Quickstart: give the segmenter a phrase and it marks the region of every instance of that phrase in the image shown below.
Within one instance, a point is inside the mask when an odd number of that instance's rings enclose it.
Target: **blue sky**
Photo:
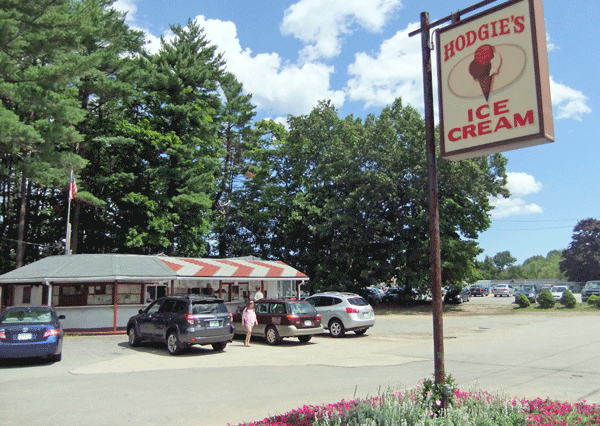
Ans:
[[[431,22],[479,2],[475,0],[279,0],[275,1],[253,0],[116,0],[114,8],[128,12],[127,22],[131,27],[143,30],[147,36],[149,50],[155,51],[159,48],[158,37],[171,37],[170,24],[186,25],[188,19],[197,20],[205,29],[207,37],[223,52],[228,68],[252,95],[260,118],[271,118],[283,121],[288,114],[298,115],[309,113],[319,100],[330,99],[339,108],[341,118],[353,114],[356,118],[379,112],[397,97],[423,112],[423,99],[420,36],[409,38],[407,34],[418,27],[421,12],[428,11]],[[594,50],[600,47],[600,1],[584,0],[575,4],[561,0],[545,0],[544,4],[555,133],[554,143],[507,152],[510,199],[493,200],[492,228],[480,235],[479,242],[484,252],[479,259],[507,250],[521,263],[531,256],[545,255],[551,250],[568,248],[577,221],[592,217],[600,220],[600,150],[599,89],[600,55]]]

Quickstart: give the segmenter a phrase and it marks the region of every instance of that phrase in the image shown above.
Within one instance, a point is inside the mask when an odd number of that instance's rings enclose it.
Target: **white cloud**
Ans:
[[[349,99],[356,101],[364,101],[365,108],[390,105],[398,97],[402,97],[404,104],[410,104],[420,109],[423,107],[423,90],[421,42],[421,36],[408,37],[408,33],[419,28],[421,24],[413,23],[403,30],[399,31],[391,38],[383,42],[376,56],[370,56],[365,53],[355,54],[355,61],[348,68],[348,73],[353,76],[348,82],[346,89]]]
[[[555,119],[571,118],[576,120],[581,121],[582,115],[591,113],[591,109],[587,102],[587,97],[580,91],[571,88],[561,83],[556,83],[551,75],[550,80],[550,84],[552,103],[555,108]]]
[[[243,83],[245,91],[253,95],[252,102],[265,113],[288,115],[306,114],[314,108],[319,100],[331,99],[337,107],[341,107],[345,99],[344,92],[331,90],[330,85],[330,76],[335,71],[333,67],[317,62],[307,63],[300,65],[285,63],[277,53],[263,53],[255,54],[248,48],[243,49],[237,36],[237,30],[234,23],[211,19],[207,19],[203,16],[196,16],[197,21],[205,30],[206,36],[224,55],[227,65],[227,69],[234,74]]]
[[[554,50],[558,50],[558,48],[555,44],[550,41],[550,36],[546,31],[546,35],[547,51],[549,52]]]
[[[512,216],[533,214],[542,213],[543,209],[534,203],[527,204],[523,197],[539,192],[543,187],[541,183],[536,181],[534,177],[525,173],[507,173],[507,187],[511,194],[509,198],[493,197],[490,201],[493,206],[492,215],[493,218],[502,218]]]
[[[301,58],[307,61],[312,61],[323,58],[332,58],[339,55],[344,37],[354,32],[354,27],[359,26],[371,32],[380,32],[386,22],[401,6],[400,0],[349,0],[341,1],[319,0],[300,0],[285,11],[284,17],[280,28],[283,35],[292,35],[302,41],[306,45],[300,53]]]

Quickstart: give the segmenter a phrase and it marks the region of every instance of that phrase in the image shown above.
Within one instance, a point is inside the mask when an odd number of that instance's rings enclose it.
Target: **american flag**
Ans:
[[[69,191],[69,200],[75,199],[74,198],[78,191],[73,171],[71,171],[71,177]]]

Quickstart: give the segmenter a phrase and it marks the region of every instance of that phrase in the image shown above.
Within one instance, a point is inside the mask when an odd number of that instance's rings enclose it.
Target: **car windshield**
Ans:
[[[228,312],[226,305],[223,303],[216,303],[212,301],[201,301],[197,302],[192,302],[192,314],[205,314],[224,313]]]
[[[290,303],[291,313],[294,314],[316,314],[316,311],[312,304],[308,303]]]
[[[5,312],[0,319],[0,324],[30,323],[50,323],[52,320],[52,311],[47,308],[29,308],[25,307],[21,309],[12,309]]]
[[[555,292],[563,292],[567,289],[564,287],[554,287],[553,290]]]
[[[534,287],[532,286],[523,286],[522,290],[528,292],[534,291]]]
[[[500,289],[508,287],[505,285],[497,285],[496,288]]]
[[[596,281],[597,282],[589,282],[585,284],[585,288],[588,289],[600,289],[600,282]]]

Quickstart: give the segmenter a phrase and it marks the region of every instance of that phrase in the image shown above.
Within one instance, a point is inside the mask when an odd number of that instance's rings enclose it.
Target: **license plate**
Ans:
[[[19,333],[17,337],[18,340],[31,340],[32,338],[32,333]]]
[[[312,325],[312,321],[308,320],[305,320],[304,323],[305,326],[310,326]]]
[[[363,317],[367,318],[371,315],[370,314],[369,312],[363,312]]]
[[[219,325],[219,321],[217,320],[210,320],[209,323],[209,327],[218,327]]]

